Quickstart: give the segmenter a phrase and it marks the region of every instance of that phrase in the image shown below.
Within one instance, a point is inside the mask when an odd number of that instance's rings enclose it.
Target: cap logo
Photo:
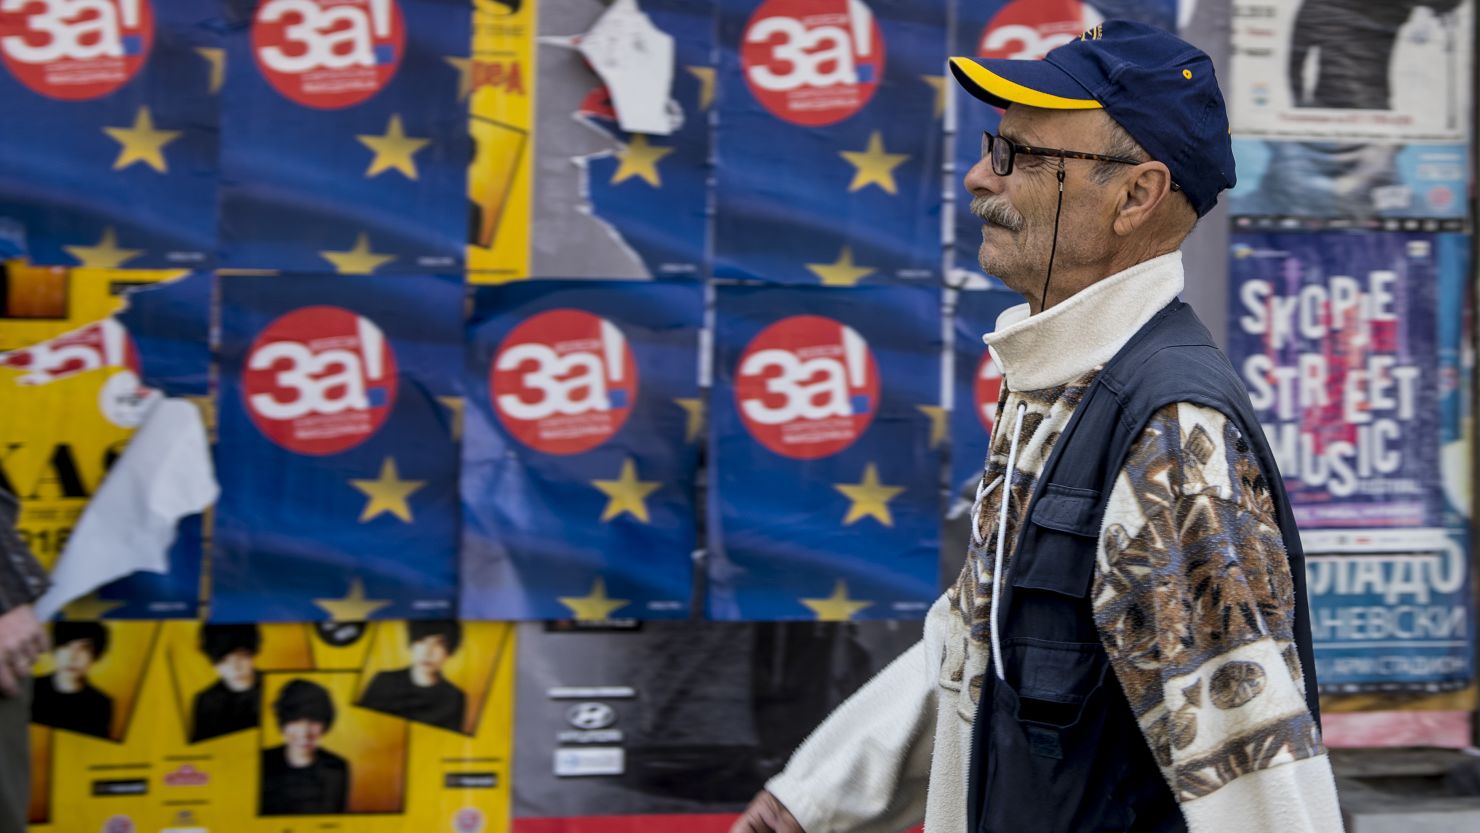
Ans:
[[[1080,41],[1091,40],[1100,40],[1103,36],[1102,25],[1096,25],[1096,26],[1084,32],[1079,39]]]
[[[1182,72],[1183,77],[1188,80],[1192,80],[1193,74],[1190,69],[1183,69]]]

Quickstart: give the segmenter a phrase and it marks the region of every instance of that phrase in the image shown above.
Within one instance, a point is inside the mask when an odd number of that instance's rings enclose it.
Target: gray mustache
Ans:
[[[1024,217],[1009,205],[1005,199],[998,197],[975,197],[970,204],[970,211],[976,216],[985,222],[1000,226],[1012,232],[1020,232],[1024,225]]]

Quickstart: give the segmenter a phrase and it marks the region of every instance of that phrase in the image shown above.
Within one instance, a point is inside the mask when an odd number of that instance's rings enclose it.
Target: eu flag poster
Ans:
[[[222,110],[220,225],[221,265],[232,268],[365,274],[444,272],[461,268],[468,231],[467,174],[472,152],[466,100],[459,99],[459,79],[471,41],[471,7],[465,0],[228,0],[225,93],[232,105]]]
[[[945,96],[946,0],[720,0],[718,129],[716,133],[715,276],[789,283],[836,286],[936,277],[940,268],[941,143]]]
[[[437,276],[356,277],[296,276],[221,276],[217,476],[222,489],[215,516],[212,619],[224,621],[361,621],[371,618],[447,618],[452,614],[456,580],[456,486],[463,285],[457,278]]]
[[[530,275],[537,277],[669,278],[706,276],[709,245],[710,120],[714,105],[714,3],[689,0],[642,0],[640,11],[657,31],[673,41],[672,82],[666,98],[669,135],[630,133],[620,129],[612,94],[577,47],[585,41],[577,35],[590,30],[614,7],[599,0],[546,4],[541,10],[538,73],[539,104],[535,143],[536,200],[530,230]]]
[[[703,413],[698,383],[699,334],[703,318],[703,287],[694,282],[536,281],[477,288],[467,341],[466,416],[461,489],[464,520],[460,615],[466,618],[519,619],[687,618],[692,590],[692,553],[696,547],[695,492]]]
[[[1188,0],[992,0],[954,0],[954,18],[951,55],[999,59],[1040,59],[1049,51],[1070,41],[1108,18],[1129,19],[1177,32],[1179,12],[1185,17],[1191,10]],[[952,150],[954,172],[948,186],[954,190],[954,215],[950,224],[950,268],[954,283],[960,283],[966,275],[982,275],[978,259],[982,222],[970,212],[971,197],[961,185],[961,179],[979,159],[983,131],[996,132],[1002,112],[976,99],[952,80],[950,84],[954,107]]]
[[[215,4],[186,0],[92,0],[86,3],[52,1],[0,3],[0,101],[5,102],[4,126],[0,131],[0,216],[23,226],[28,259],[35,264],[130,269],[195,268],[209,266],[214,253],[217,173],[217,118],[222,58]]]
[[[939,406],[942,356],[940,296],[937,290],[912,287],[863,287],[853,288],[721,286],[717,289],[709,471],[709,615],[724,620],[919,618],[937,595],[943,457],[933,447],[945,433],[944,415]]]
[[[997,318],[1003,311],[1024,302],[1022,297],[1010,290],[963,290],[957,293],[955,306],[953,356],[953,389],[950,422],[951,459],[950,489],[958,497],[964,490],[967,501],[971,501],[985,466],[997,408],[1003,391],[1002,374],[983,340],[983,336],[995,331]]]

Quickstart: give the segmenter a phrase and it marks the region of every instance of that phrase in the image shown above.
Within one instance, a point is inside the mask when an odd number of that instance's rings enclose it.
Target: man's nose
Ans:
[[[999,193],[1003,190],[1004,178],[995,173],[989,159],[983,158],[976,162],[966,173],[963,179],[963,183],[968,192],[976,196]]]

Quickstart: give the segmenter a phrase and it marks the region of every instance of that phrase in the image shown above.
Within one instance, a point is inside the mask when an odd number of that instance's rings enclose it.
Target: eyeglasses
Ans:
[[[992,158],[992,172],[999,176],[1009,176],[1012,172],[1012,163],[1019,153],[1032,157],[1055,157],[1076,160],[1108,161],[1121,164],[1141,164],[1141,160],[1133,160],[1123,157],[1109,157],[1103,154],[1091,154],[1081,151],[1065,151],[1059,148],[1037,148],[1031,145],[1021,145],[1014,141],[993,135],[988,129],[981,132],[981,158]]]
[[[981,158],[990,158],[993,171],[999,176],[1008,176],[1013,172],[1015,156],[1020,154],[1047,157],[1081,159],[1104,162],[1134,165],[1141,164],[1142,160],[1085,152],[1031,146],[1014,142],[984,130],[982,143]],[[1171,186],[1172,191],[1181,190],[1174,181]]]

